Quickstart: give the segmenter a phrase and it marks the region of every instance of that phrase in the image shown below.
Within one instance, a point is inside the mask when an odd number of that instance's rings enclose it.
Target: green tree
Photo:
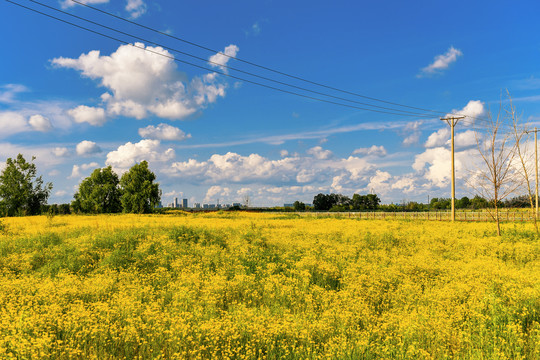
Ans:
[[[117,174],[113,172],[111,166],[101,169],[95,169],[90,176],[86,178],[80,183],[78,192],[74,196],[74,200],[72,204],[74,211],[86,213],[116,213],[121,211],[122,207],[120,199],[121,195],[121,191],[119,187],[119,179]]]
[[[21,153],[14,159],[8,157],[5,167],[0,175],[0,212],[7,216],[22,215],[32,215],[39,214],[42,206],[46,203],[51,191],[52,187],[51,183],[44,184],[41,176],[37,177],[36,167],[34,163],[35,157],[32,157],[32,162],[27,162]]]
[[[147,161],[143,161],[139,164],[136,164],[120,178],[120,183],[122,190],[121,202],[124,212],[133,213],[149,213],[159,204],[161,195],[158,183],[153,183],[156,177],[154,173],[149,170]]]
[[[305,203],[299,201],[295,201],[293,205],[295,211],[304,211],[306,210],[306,206]]]

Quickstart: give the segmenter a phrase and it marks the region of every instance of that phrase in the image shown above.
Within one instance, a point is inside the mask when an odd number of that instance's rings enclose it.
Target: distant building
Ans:
[[[196,209],[200,209],[201,207],[201,203],[194,203],[195,210]]]
[[[179,207],[178,204],[178,199],[176,196],[174,199],[173,206],[174,208],[178,208]]]
[[[209,207],[209,205],[207,204],[203,204],[203,209],[208,209]]]
[[[285,204],[282,206],[287,207],[294,207],[294,204]]]
[[[188,199],[184,199],[186,198],[182,199],[182,207],[185,208],[183,209],[188,208]]]
[[[241,207],[243,205],[240,203],[233,203],[233,206],[237,207]]]

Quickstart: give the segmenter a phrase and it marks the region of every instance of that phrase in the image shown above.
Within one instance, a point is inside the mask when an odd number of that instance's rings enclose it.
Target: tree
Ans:
[[[502,131],[504,126],[512,126],[507,122],[514,120],[509,118],[509,112],[503,108],[503,101],[501,100],[498,113],[495,118],[489,111],[487,115],[487,120],[475,128],[475,135],[478,151],[482,160],[481,164],[469,179],[469,185],[476,190],[492,205],[492,209],[488,208],[489,213],[496,222],[497,230],[497,236],[501,235],[499,211],[499,207],[502,201],[509,195],[514,192],[519,183],[516,180],[516,173],[513,164],[516,153],[516,144],[512,141],[512,133]]]
[[[44,184],[41,176],[37,177],[36,165],[33,163],[35,156],[30,163],[25,160],[22,154],[18,154],[16,159],[8,158],[5,167],[0,175],[0,212],[7,216],[22,215],[32,215],[39,214],[42,205],[46,204],[48,198],[52,187],[51,183]]]
[[[149,213],[160,203],[161,192],[159,188],[159,184],[153,182],[156,177],[154,173],[149,170],[147,161],[143,161],[139,164],[136,164],[127,172],[123,174],[120,180],[122,191],[121,201],[124,212],[131,213]]]
[[[95,169],[90,176],[86,178],[80,183],[78,192],[74,196],[74,200],[72,204],[74,211],[86,213],[116,213],[122,211],[122,205],[120,200],[121,196],[121,191],[119,187],[119,179],[117,174],[113,172],[111,166],[101,169]]]
[[[457,200],[456,204],[456,208],[459,209],[465,209],[469,207],[471,203],[469,198],[467,196],[463,196],[461,199]]]
[[[297,211],[304,211],[306,210],[306,206],[305,203],[299,201],[295,201],[293,205],[294,210]]]
[[[347,207],[351,204],[351,199],[346,196],[339,194],[325,194],[319,193],[314,197],[313,204],[315,210],[322,210],[326,211],[330,210],[333,206],[340,206]]]
[[[534,164],[531,154],[527,146],[529,134],[529,124],[525,123],[523,124],[519,122],[520,118],[516,115],[516,111],[512,101],[512,99],[508,90],[506,90],[506,95],[508,100],[508,104],[505,109],[507,117],[512,121],[512,126],[515,145],[517,152],[517,157],[520,163],[522,171],[518,171],[521,175],[523,181],[527,188],[527,193],[531,211],[534,215],[534,224],[537,235],[539,233],[538,222],[538,215],[535,210],[535,206],[533,199],[536,201],[536,194],[533,194],[531,186],[531,176],[533,172],[528,166],[531,162]]]

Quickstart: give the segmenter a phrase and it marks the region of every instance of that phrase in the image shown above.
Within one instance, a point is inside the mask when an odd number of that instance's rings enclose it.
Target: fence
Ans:
[[[425,212],[297,212],[300,216],[323,217],[335,217],[361,219],[392,220],[414,220],[437,221],[451,221],[451,211],[427,211]],[[499,211],[499,217],[501,221],[515,222],[534,221],[534,213],[529,210],[510,210],[504,209]],[[494,221],[495,214],[487,211],[456,211],[455,221],[478,221],[483,222],[490,221]],[[286,215],[291,213],[282,213]]]

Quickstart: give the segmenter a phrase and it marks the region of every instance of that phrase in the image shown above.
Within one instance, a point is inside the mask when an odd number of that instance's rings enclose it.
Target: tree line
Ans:
[[[38,176],[34,156],[29,163],[22,154],[18,154],[16,158],[8,158],[5,166],[0,175],[0,216],[17,216],[34,215],[42,213],[61,214],[67,214],[72,212],[81,213],[150,213],[160,203],[161,193],[159,184],[155,182],[156,176],[148,167],[148,163],[144,161],[134,165],[120,177],[113,170],[111,166],[94,170],[91,175],[82,180],[71,204],[47,205],[47,201],[53,187],[52,183],[44,183],[42,176]]]

